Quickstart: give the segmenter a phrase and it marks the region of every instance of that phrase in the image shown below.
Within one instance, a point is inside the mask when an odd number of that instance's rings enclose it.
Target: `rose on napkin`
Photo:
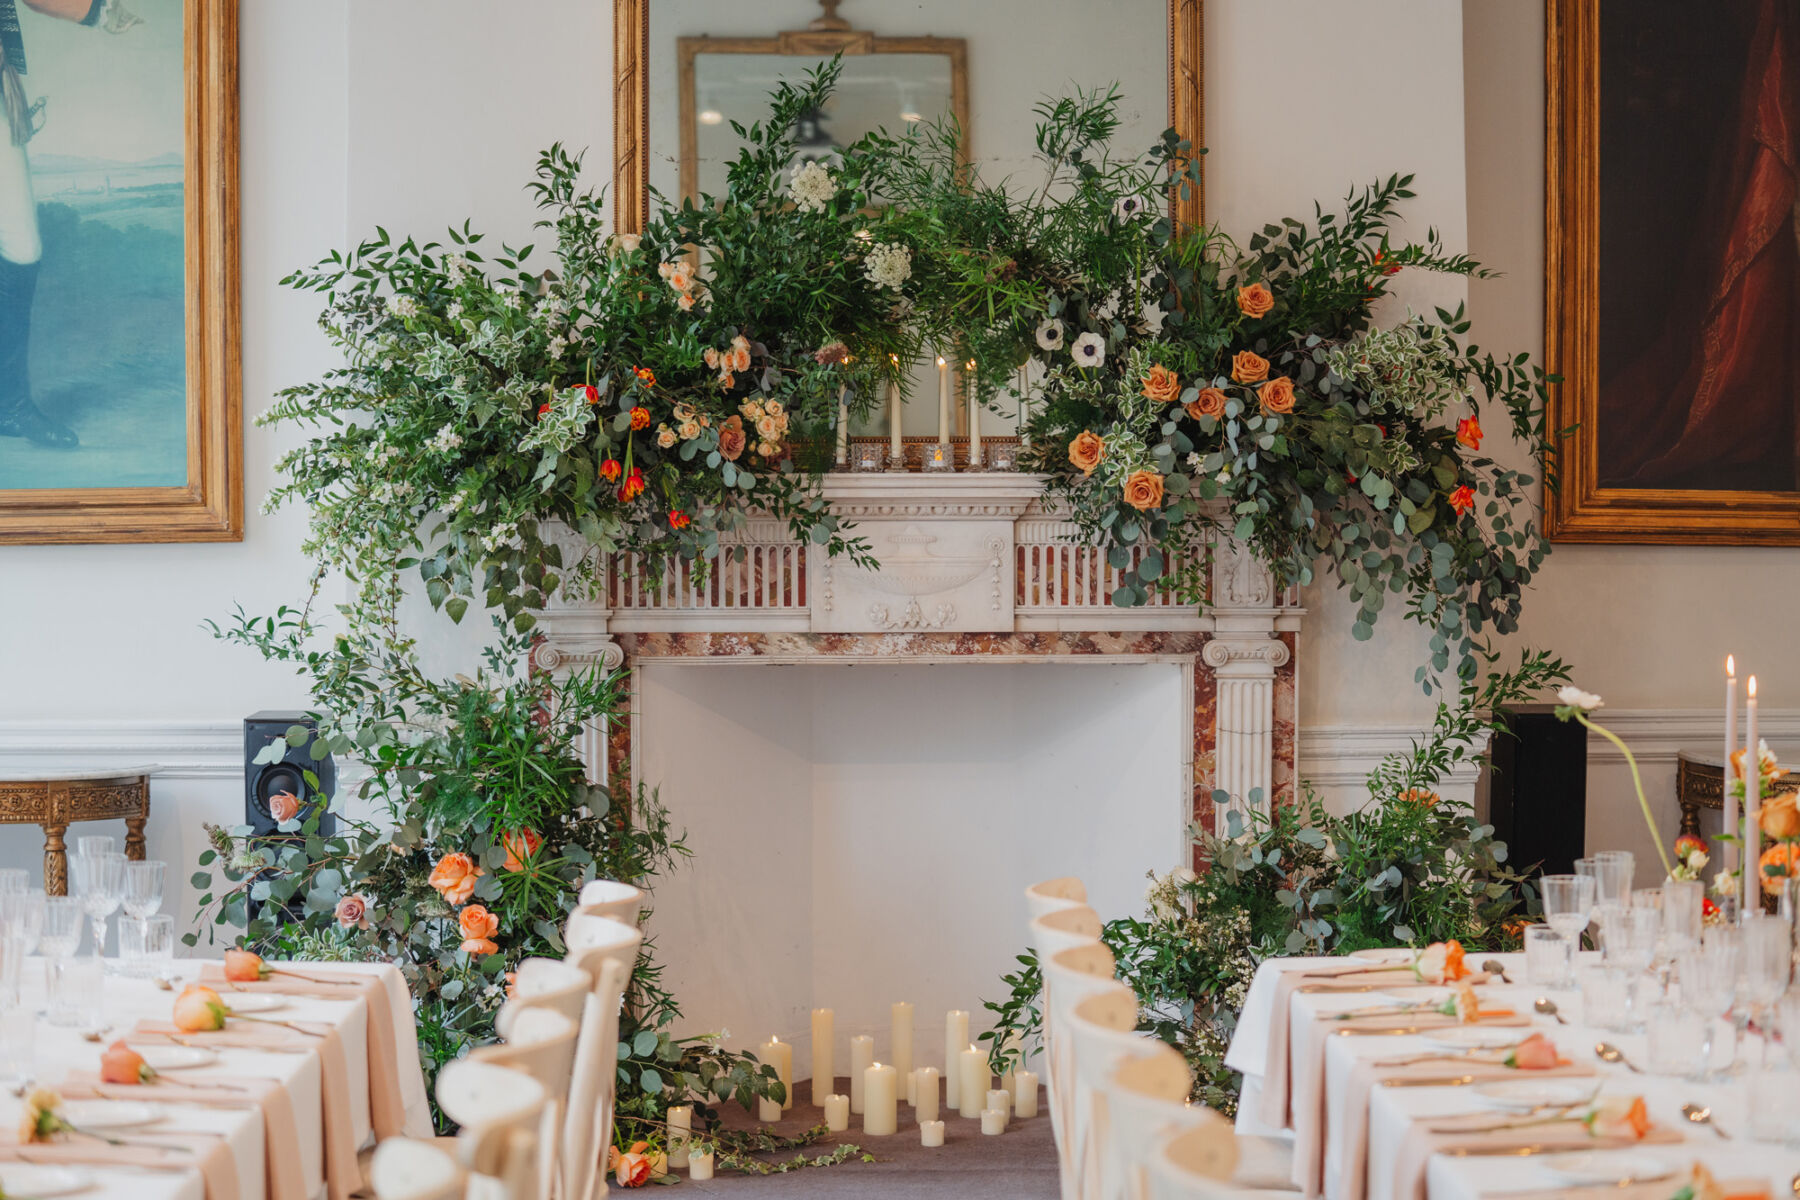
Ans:
[[[1417,954],[1411,965],[1414,974],[1421,982],[1436,984],[1452,983],[1466,978],[1471,974],[1464,962],[1464,949],[1458,941],[1450,940],[1445,942],[1433,943]]]
[[[1757,1181],[1737,1180],[1728,1185],[1717,1180],[1703,1164],[1697,1161],[1690,1166],[1688,1176],[1680,1188],[1673,1193],[1670,1200],[1770,1200],[1772,1189],[1766,1180]]]
[[[1459,981],[1454,987],[1451,996],[1446,1000],[1442,1011],[1447,1015],[1455,1016],[1460,1024],[1472,1024],[1480,1021],[1479,1001],[1472,986],[1465,981]]]
[[[1534,1033],[1519,1043],[1503,1061],[1505,1066],[1525,1070],[1546,1070],[1561,1066],[1569,1065],[1570,1060],[1561,1057],[1554,1042],[1541,1033]]]
[[[121,1040],[108,1047],[101,1057],[100,1077],[102,1082],[109,1084],[135,1085],[152,1083],[158,1076],[158,1072],[148,1064],[142,1056]]]
[[[224,973],[227,980],[233,982],[257,982],[268,978],[273,972],[259,955],[247,950],[239,949],[227,949],[224,955]]]
[[[181,1032],[202,1032],[222,1030],[230,1013],[219,994],[212,989],[199,984],[189,984],[175,1000],[172,1015],[173,1022]]]
[[[1643,1097],[1639,1095],[1629,1099],[1617,1098],[1597,1103],[1584,1120],[1592,1137],[1624,1137],[1635,1141],[1644,1138],[1652,1126]]]
[[[638,1141],[622,1154],[616,1145],[611,1147],[609,1165],[619,1186],[627,1188],[643,1187],[652,1175],[652,1162],[648,1152],[648,1142]]]

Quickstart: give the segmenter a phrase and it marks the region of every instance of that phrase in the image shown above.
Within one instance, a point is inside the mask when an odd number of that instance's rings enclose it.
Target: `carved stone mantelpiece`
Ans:
[[[822,485],[833,510],[870,546],[874,570],[794,541],[783,522],[758,517],[726,542],[734,552],[703,578],[676,564],[657,577],[629,555],[612,558],[591,601],[557,600],[543,616],[533,663],[540,670],[672,660],[783,663],[1083,659],[1099,654],[1123,661],[1183,662],[1194,688],[1194,752],[1187,772],[1194,816],[1211,825],[1215,787],[1242,803],[1255,791],[1265,803],[1291,793],[1294,780],[1295,639],[1303,612],[1292,589],[1281,589],[1249,552],[1226,540],[1212,545],[1205,580],[1211,603],[1198,607],[1160,596],[1129,610],[1110,603],[1120,580],[1100,549],[1077,541],[1078,528],[1045,499],[1042,477],[1010,472],[955,474],[830,474]],[[597,779],[632,770],[630,727],[603,744],[596,730],[587,751]],[[565,562],[577,558],[580,542],[566,530]]]

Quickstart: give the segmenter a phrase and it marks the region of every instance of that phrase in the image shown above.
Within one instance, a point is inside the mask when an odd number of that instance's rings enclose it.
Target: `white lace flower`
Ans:
[[[1570,685],[1558,689],[1557,696],[1559,703],[1564,706],[1590,711],[1603,707],[1603,699],[1599,696]]]
[[[1065,336],[1065,327],[1059,319],[1052,317],[1041,322],[1036,331],[1036,343],[1045,351],[1054,351],[1062,348]]]
[[[452,320],[458,319],[463,315],[464,307],[460,301],[454,301],[448,306],[447,313],[447,317]]]
[[[561,335],[551,337],[546,348],[547,352],[552,359],[560,358],[566,350],[568,343]]]
[[[790,186],[790,195],[799,211],[806,212],[822,212],[838,192],[830,170],[817,161],[805,163],[795,171]]]
[[[899,291],[911,274],[911,253],[907,247],[898,243],[877,243],[868,252],[864,266],[864,276],[878,287]]]
[[[445,261],[445,267],[446,273],[452,285],[461,284],[471,272],[471,264],[467,258],[459,254],[452,254]]]
[[[445,424],[427,443],[427,448],[439,453],[447,453],[463,445],[464,439],[451,424]]]
[[[410,319],[418,316],[421,311],[420,305],[415,297],[405,294],[396,294],[387,298],[387,308],[390,313],[403,319]]]
[[[1099,334],[1092,332],[1085,332],[1078,337],[1071,348],[1071,355],[1078,366],[1092,368],[1100,367],[1105,361],[1105,341]]]

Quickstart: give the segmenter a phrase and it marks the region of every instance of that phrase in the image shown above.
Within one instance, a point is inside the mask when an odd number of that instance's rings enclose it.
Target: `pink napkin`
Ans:
[[[1290,1019],[1292,995],[1301,988],[1327,977],[1333,978],[1370,971],[1369,963],[1356,961],[1340,965],[1320,966],[1285,972],[1277,980],[1271,1005],[1268,1040],[1259,1115],[1265,1125],[1285,1129],[1289,1124],[1289,1105]]]
[[[371,1122],[378,1140],[403,1134],[405,1121],[405,1105],[401,1093],[399,1053],[386,974],[336,973],[309,962],[293,970],[317,977],[310,980],[299,974],[286,974],[280,965],[272,978],[251,983],[225,982],[223,967],[212,963],[203,968],[202,981],[218,990],[236,990],[343,1000],[362,999],[368,1008],[369,1092]]]
[[[1618,1149],[1638,1144],[1653,1145],[1675,1144],[1684,1140],[1680,1132],[1653,1126],[1639,1143],[1627,1137],[1593,1137],[1581,1121],[1562,1121],[1522,1129],[1483,1133],[1432,1133],[1433,1128],[1492,1125],[1506,1120],[1506,1114],[1484,1113],[1410,1121],[1395,1157],[1392,1200],[1427,1200],[1426,1178],[1429,1159],[1435,1154],[1455,1149],[1499,1153],[1540,1146],[1543,1152]]]
[[[88,1137],[77,1136],[55,1142],[26,1144],[12,1143],[0,1144],[0,1160],[49,1165],[83,1165],[103,1168],[118,1167],[181,1168],[197,1170],[203,1178],[206,1200],[240,1200],[235,1158],[222,1138],[173,1134],[156,1135],[158,1146],[139,1144],[140,1135],[133,1134],[133,1144],[116,1146]]]
[[[290,1095],[278,1081],[264,1077],[197,1078],[193,1086],[166,1080],[148,1085],[103,1085],[95,1072],[71,1072],[58,1089],[65,1097],[137,1100],[151,1095],[160,1102],[211,1105],[255,1105],[260,1109],[264,1126],[266,1200],[307,1200],[304,1170],[300,1159],[298,1127]]]

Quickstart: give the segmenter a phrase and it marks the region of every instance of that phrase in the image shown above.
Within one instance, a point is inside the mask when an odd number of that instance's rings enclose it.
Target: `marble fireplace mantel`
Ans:
[[[945,475],[834,473],[822,485],[832,508],[868,543],[880,569],[870,571],[793,540],[781,521],[756,517],[729,544],[743,549],[742,560],[718,564],[704,581],[683,566],[653,584],[633,556],[619,555],[606,564],[593,597],[583,600],[560,598],[543,615],[533,665],[546,671],[671,661],[712,664],[1109,661],[1177,663],[1193,686],[1193,755],[1186,772],[1195,820],[1212,826],[1215,788],[1242,802],[1254,790],[1276,800],[1293,792],[1297,636],[1304,610],[1245,549],[1225,538],[1211,544],[1207,606],[1184,605],[1164,596],[1138,608],[1118,608],[1109,601],[1117,576],[1098,548],[1076,542],[1077,528],[1045,498],[1043,478],[1028,473],[995,472]],[[597,732],[584,749],[596,777],[622,782],[636,778],[632,720],[601,746]]]

